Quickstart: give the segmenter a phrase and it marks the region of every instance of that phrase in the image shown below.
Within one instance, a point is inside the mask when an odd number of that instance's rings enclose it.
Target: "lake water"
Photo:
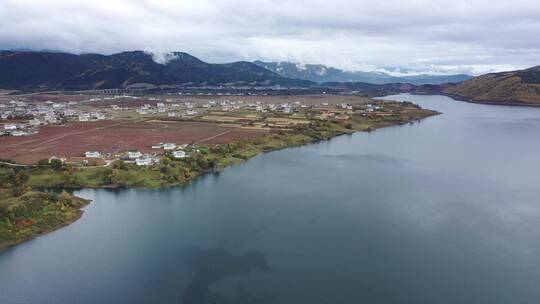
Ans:
[[[469,104],[444,97],[399,95],[387,99],[408,100],[444,113],[417,123],[339,137],[326,142],[261,155],[244,164],[226,169],[221,174],[204,176],[186,187],[161,190],[81,190],[78,195],[94,200],[81,220],[65,228],[0,253],[0,303],[374,303],[540,303],[540,109]]]

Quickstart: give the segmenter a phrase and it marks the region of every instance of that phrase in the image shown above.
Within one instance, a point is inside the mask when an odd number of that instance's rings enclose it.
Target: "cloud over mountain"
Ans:
[[[325,64],[347,70],[374,70],[382,66],[397,66],[418,69],[448,71],[454,73],[479,73],[492,70],[502,70],[536,65],[540,51],[540,40],[534,38],[540,31],[540,5],[534,0],[455,1],[427,0],[404,1],[392,0],[375,2],[366,0],[304,1],[282,0],[218,0],[152,1],[140,0],[80,1],[58,0],[45,1],[31,0],[5,0],[0,3],[0,45],[6,49],[23,48],[57,50],[79,53],[85,52],[112,53],[128,50],[145,50],[160,54],[170,51],[186,51],[211,62],[226,62],[240,60],[288,61]]]

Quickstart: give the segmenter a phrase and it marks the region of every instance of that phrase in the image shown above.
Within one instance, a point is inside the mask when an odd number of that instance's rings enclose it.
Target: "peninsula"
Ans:
[[[423,109],[411,103],[388,102],[353,96],[243,96],[221,95],[208,96],[194,95],[82,95],[48,94],[13,95],[2,95],[3,112],[20,113],[21,115],[0,121],[4,133],[0,140],[0,156],[3,160],[0,167],[0,248],[5,248],[67,225],[81,217],[81,209],[89,202],[69,194],[66,190],[88,187],[99,188],[158,188],[182,185],[204,173],[217,172],[230,165],[241,163],[261,153],[307,144],[358,131],[371,131],[379,128],[414,122],[439,113]],[[45,191],[41,189],[60,189],[64,191]]]

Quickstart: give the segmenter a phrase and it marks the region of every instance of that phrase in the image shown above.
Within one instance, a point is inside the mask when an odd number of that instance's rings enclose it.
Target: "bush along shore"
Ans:
[[[183,185],[199,175],[210,172],[216,172],[228,166],[241,163],[261,153],[313,143],[344,134],[349,134],[359,131],[370,131],[380,128],[414,122],[440,113],[429,110],[425,110],[411,104],[406,104],[398,111],[386,116],[371,116],[349,119],[345,121],[314,120],[308,125],[297,126],[253,139],[241,139],[232,143],[209,146],[201,145],[188,147],[189,158],[176,159],[167,153],[156,166],[142,167],[118,161],[106,167],[77,167],[65,165],[58,161],[43,161],[34,166],[24,167],[11,167],[7,165],[0,166],[0,250],[13,245],[67,225],[78,219],[82,214],[81,208],[90,202],[64,192],[60,193],[42,192],[37,189],[76,189],[85,187],[92,188],[159,188]]]
[[[89,203],[89,201],[76,197],[66,192],[59,193],[53,193],[34,191],[30,190],[19,196],[15,197],[7,197],[4,193],[4,197],[0,202],[0,250],[8,247],[28,240],[70,224],[79,218],[83,214],[81,208]]]

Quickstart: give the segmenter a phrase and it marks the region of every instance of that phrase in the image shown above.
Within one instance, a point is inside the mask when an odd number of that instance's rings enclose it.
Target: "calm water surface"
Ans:
[[[162,190],[81,190],[77,194],[94,200],[81,220],[63,229],[0,253],[0,303],[392,303],[540,303],[540,109],[467,104],[439,96],[400,96],[387,97],[396,100],[409,100],[444,113],[418,123],[336,138],[327,142],[260,155],[243,165],[226,169],[221,174],[202,177],[187,187]]]

